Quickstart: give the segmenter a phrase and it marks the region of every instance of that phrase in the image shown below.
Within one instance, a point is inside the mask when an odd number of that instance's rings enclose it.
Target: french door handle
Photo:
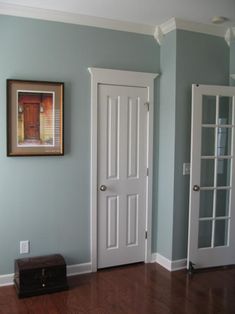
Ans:
[[[101,185],[100,187],[100,191],[103,191],[101,192],[106,191],[107,187],[105,185]]]
[[[193,187],[193,191],[198,192],[200,189],[201,188],[197,185],[194,185]]]

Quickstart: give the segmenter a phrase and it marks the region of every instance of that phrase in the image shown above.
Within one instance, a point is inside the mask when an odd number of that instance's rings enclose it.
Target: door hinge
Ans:
[[[147,168],[146,175],[149,176],[149,168]]]
[[[145,239],[147,239],[147,231],[145,231]]]
[[[147,107],[147,111],[149,111],[149,104],[150,106],[149,102],[145,102],[145,106]]]

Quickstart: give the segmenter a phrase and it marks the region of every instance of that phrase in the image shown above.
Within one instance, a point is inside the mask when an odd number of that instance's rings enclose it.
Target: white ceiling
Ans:
[[[168,20],[172,17],[176,17],[182,19],[207,24],[211,24],[211,19],[215,16],[222,16],[227,17],[230,21],[225,24],[227,26],[235,26],[235,0],[143,0],[62,0],[0,0],[0,10],[1,8],[1,4],[13,4],[26,6],[36,8],[57,10],[60,11],[112,19],[120,21],[125,21],[149,25],[156,26]]]

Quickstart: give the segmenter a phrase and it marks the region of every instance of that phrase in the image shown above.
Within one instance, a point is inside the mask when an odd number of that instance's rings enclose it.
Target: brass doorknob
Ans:
[[[100,191],[104,191],[108,188],[104,185],[101,185],[100,187]]]
[[[201,188],[197,185],[194,185],[193,187],[193,191],[194,191],[198,192],[200,189]]]

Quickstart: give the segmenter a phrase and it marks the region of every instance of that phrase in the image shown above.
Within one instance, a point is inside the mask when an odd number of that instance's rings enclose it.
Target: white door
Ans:
[[[191,164],[190,197],[189,236],[188,247],[188,268],[190,262],[194,263],[196,268],[221,266],[224,265],[235,264],[235,199],[234,186],[235,164],[234,160],[235,152],[234,138],[235,110],[235,87],[215,86],[197,85],[193,85],[192,92],[193,96],[192,101],[192,122],[191,145]]]
[[[98,268],[101,268],[137,262],[145,260],[145,237],[146,215],[146,194],[147,160],[147,109],[146,102],[148,98],[147,88],[121,86],[113,85],[104,85],[100,84],[98,91],[98,207]]]

